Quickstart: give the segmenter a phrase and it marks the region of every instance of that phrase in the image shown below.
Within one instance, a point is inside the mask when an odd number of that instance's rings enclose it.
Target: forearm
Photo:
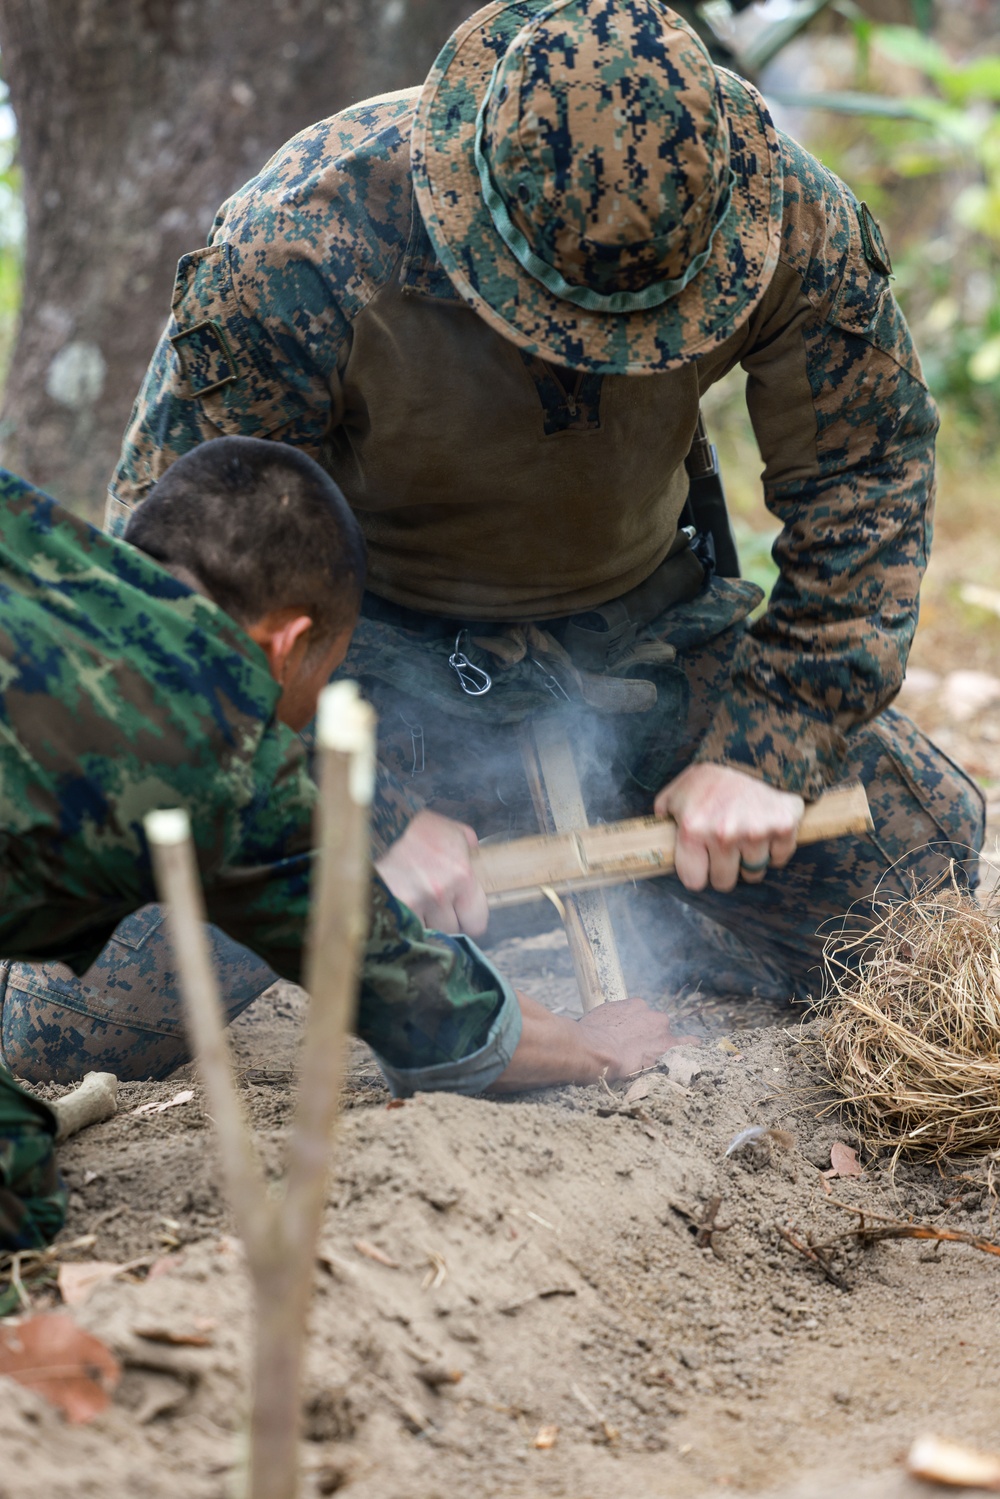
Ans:
[[[616,1076],[613,1053],[603,1038],[590,1035],[577,1022],[550,1012],[545,1007],[522,994],[518,994],[522,1025],[520,1039],[510,1063],[488,1091],[497,1094],[568,1083],[587,1084],[597,1082],[603,1075]]]

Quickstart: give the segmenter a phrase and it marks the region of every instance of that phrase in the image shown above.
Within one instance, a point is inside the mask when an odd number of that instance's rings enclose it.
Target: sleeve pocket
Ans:
[[[846,207],[850,226],[850,244],[841,284],[828,315],[828,321],[845,331],[873,339],[877,331],[884,302],[892,300],[887,276],[870,265],[865,256],[859,224],[857,206],[852,202]]]
[[[244,315],[235,293],[229,243],[224,241],[183,256],[178,264],[172,303],[174,329],[169,338],[179,364],[182,395],[199,402],[210,421],[226,435],[263,436],[291,422],[301,410],[300,399],[284,382],[272,376],[273,354],[265,332]]]
[[[844,208],[850,227],[850,242],[841,282],[827,317],[828,323],[847,333],[863,338],[869,345],[890,357],[896,364],[926,389],[926,383],[905,319],[891,291],[888,275],[870,263],[866,256],[860,225],[859,204],[849,195]]]

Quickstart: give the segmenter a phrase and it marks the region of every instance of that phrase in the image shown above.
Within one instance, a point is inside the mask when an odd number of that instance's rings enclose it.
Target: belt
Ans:
[[[708,580],[712,565],[698,544],[693,528],[680,529],[666,557],[647,579],[621,596],[589,610],[539,622],[542,628],[562,645],[576,666],[588,672],[603,672],[616,663],[633,645],[639,632],[671,608],[698,596]],[[392,602],[366,590],[361,610],[364,617],[404,629],[424,639],[441,639],[466,630],[478,638],[511,630],[510,622],[471,621],[426,613]]]

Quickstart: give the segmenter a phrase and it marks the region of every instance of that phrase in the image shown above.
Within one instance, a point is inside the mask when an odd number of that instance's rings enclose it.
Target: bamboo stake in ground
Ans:
[[[588,828],[587,813],[573,754],[564,723],[558,718],[540,718],[523,732],[521,744],[526,774],[540,827],[545,833],[570,834]],[[563,920],[583,1009],[587,1012],[607,1001],[621,1001],[628,997],[609,910],[602,890],[587,890],[562,902]]]
[[[317,722],[317,745],[321,763],[315,875],[305,976],[310,998],[284,1193],[269,1195],[236,1089],[224,1030],[223,1017],[204,929],[205,914],[187,815],[183,810],[152,813],[145,821],[161,899],[167,906],[190,1035],[216,1127],[229,1200],[245,1248],[253,1286],[256,1315],[248,1499],[294,1499],[298,1492],[298,1445],[305,1328],[328,1172],[331,1133],[339,1102],[347,1035],[353,1017],[366,924],[369,871],[368,821],[374,778],[374,712],[360,700],[354,683],[338,683],[323,692]]]

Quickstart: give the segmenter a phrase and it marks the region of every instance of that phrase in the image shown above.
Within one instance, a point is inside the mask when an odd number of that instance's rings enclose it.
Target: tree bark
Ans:
[[[296,131],[368,95],[420,82],[452,28],[476,8],[474,0],[163,0],[0,0],[0,50],[19,130],[26,214],[25,267],[21,316],[0,416],[1,461],[91,519],[98,519],[130,407],[167,314],[176,259],[204,242],[217,206]]]

